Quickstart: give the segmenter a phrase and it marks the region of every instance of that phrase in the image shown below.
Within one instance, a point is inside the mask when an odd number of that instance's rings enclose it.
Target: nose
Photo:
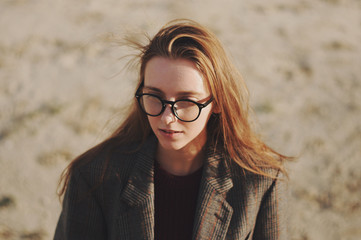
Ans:
[[[169,124],[176,121],[176,118],[173,113],[170,105],[168,104],[167,104],[165,109],[163,113],[161,115],[161,120],[167,124]]]

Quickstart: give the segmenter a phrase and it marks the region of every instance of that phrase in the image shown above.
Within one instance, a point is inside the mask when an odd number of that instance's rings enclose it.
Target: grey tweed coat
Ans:
[[[131,153],[123,153],[135,146],[125,146],[112,152],[104,181],[101,185],[96,183],[102,172],[105,157],[101,155],[92,161],[78,168],[73,172],[64,198],[62,211],[59,219],[54,238],[56,240],[82,240],[129,239],[133,240],[154,239],[154,194],[153,169],[154,157],[157,141],[152,135],[138,151]],[[243,172],[238,165],[228,159],[220,153],[209,150],[204,164],[193,230],[193,239],[287,239],[286,232],[286,193],[285,188],[286,182]]]

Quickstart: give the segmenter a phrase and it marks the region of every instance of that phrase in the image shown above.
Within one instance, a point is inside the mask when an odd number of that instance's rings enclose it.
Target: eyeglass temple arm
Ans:
[[[139,86],[137,90],[136,91],[135,96],[137,97],[139,95],[140,91],[144,85],[144,81],[142,81]]]
[[[211,103],[214,99],[212,96],[208,101],[203,104],[201,104],[202,108],[206,107],[207,105]]]

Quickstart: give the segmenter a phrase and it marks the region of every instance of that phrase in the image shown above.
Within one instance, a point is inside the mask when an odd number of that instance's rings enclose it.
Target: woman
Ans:
[[[249,103],[247,89],[239,73],[230,62],[217,38],[203,26],[188,20],[175,20],[163,27],[146,46],[137,45],[141,49],[139,80],[133,104],[126,119],[108,139],[84,153],[72,162],[63,175],[64,185],[59,195],[64,195],[63,208],[55,234],[55,239],[274,239],[286,239],[285,198],[285,183],[282,178],[285,174],[283,163],[287,158],[265,145],[252,130],[248,118]]]

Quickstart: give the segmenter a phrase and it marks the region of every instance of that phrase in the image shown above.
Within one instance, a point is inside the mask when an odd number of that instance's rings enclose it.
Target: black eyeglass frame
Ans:
[[[150,116],[154,116],[155,117],[160,115],[165,111],[167,104],[171,105],[171,110],[174,116],[181,121],[186,122],[191,122],[196,121],[199,117],[201,113],[201,110],[207,106],[214,100],[212,96],[207,102],[206,102],[202,104],[189,99],[179,99],[175,101],[171,101],[165,100],[158,96],[154,94],[148,93],[138,93],[138,90],[135,96],[137,99],[140,107],[144,113]],[[192,120],[184,120],[180,118],[175,110],[174,106],[177,102],[181,102],[179,101],[185,101],[193,103],[197,105],[199,109],[199,110],[198,114],[196,118]],[[147,113],[143,107],[141,101],[141,97],[143,96],[146,95],[154,97],[158,99],[159,99],[162,104],[162,108],[160,112],[160,113],[155,115]]]

